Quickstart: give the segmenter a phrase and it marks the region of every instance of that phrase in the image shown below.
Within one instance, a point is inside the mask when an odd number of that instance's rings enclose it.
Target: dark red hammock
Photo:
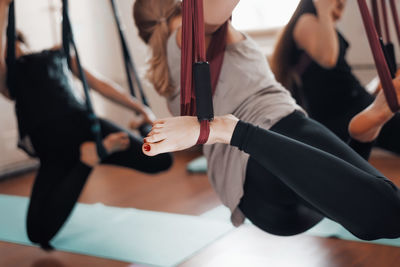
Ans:
[[[381,0],[382,10],[384,24],[384,28],[385,32],[386,43],[391,43],[390,29],[388,17],[387,11],[386,0]]]
[[[377,31],[379,37],[381,37],[382,36],[382,32],[380,20],[380,17],[379,12],[380,14],[378,0],[371,0],[371,4],[373,15],[374,22],[376,31]]]
[[[390,73],[392,78],[395,78],[396,73],[397,69],[396,61],[395,52],[394,46],[391,39],[389,21],[387,9],[387,0],[371,0],[371,4],[372,8],[374,21],[376,30],[378,34],[379,40],[381,44],[384,55],[388,64]],[[384,26],[382,30],[381,23],[381,14],[382,13],[383,24]]]
[[[207,142],[210,130],[210,122],[214,117],[212,97],[216,89],[224,57],[228,25],[228,21],[223,25],[213,35],[206,54],[205,32],[204,25],[203,4],[203,0],[183,0],[182,7],[183,11],[182,26],[181,85],[181,115],[197,116],[201,126],[199,138],[197,144],[203,144]]]
[[[397,9],[396,5],[395,0],[390,0],[390,4],[392,13],[393,19],[395,26],[395,28],[399,44],[400,44],[400,23],[397,11]]]
[[[383,18],[384,20],[384,25],[386,42],[384,45],[384,51],[389,67],[389,68],[392,78],[395,78],[397,69],[395,51],[394,45],[392,42],[390,31],[389,18],[387,10],[387,0],[381,0]]]
[[[392,79],[388,65],[379,39],[377,31],[370,13],[367,5],[366,0],[358,0],[358,3],[363,21],[370,45],[379,76],[386,99],[390,108],[393,112],[397,112],[400,108],[397,99],[397,95],[393,84]]]

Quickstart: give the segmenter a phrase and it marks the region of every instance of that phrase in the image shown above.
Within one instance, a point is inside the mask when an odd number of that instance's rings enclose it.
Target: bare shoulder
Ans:
[[[303,14],[298,20],[294,28],[294,34],[295,36],[305,32],[306,31],[311,31],[314,27],[314,26],[318,24],[318,17],[312,14]]]
[[[319,22],[317,16],[316,16],[312,14],[303,14],[298,20],[294,28],[293,33],[293,37],[297,43],[298,43],[301,47],[304,42],[305,41],[311,37],[312,37],[313,32],[315,32],[315,28],[317,27]]]

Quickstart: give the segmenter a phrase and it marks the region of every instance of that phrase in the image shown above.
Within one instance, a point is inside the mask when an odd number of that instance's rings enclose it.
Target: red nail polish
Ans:
[[[145,146],[144,144],[144,149],[147,153],[148,152],[151,150],[151,146],[147,144]]]

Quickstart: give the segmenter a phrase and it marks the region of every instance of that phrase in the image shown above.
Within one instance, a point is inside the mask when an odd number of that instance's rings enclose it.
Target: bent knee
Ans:
[[[358,229],[352,233],[358,238],[366,241],[370,241],[385,238],[391,239],[400,237],[400,218],[391,218],[387,219],[380,217],[379,222],[371,223],[362,226]]]

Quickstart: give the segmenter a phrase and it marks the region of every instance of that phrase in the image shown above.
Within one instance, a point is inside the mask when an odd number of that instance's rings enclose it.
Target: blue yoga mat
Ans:
[[[191,173],[207,173],[207,161],[204,155],[193,160],[187,164],[187,171]]]
[[[52,243],[56,249],[64,251],[154,266],[175,266],[187,259],[195,253],[224,235],[233,228],[229,222],[217,221],[197,216],[190,216],[125,208],[110,207],[102,204],[78,204],[69,220],[56,237]],[[27,237],[25,227],[25,220],[29,198],[5,195],[0,195],[0,240],[22,244],[31,245]]]
[[[310,235],[322,237],[333,237],[346,240],[363,242],[370,243],[385,245],[396,246],[400,247],[400,239],[382,239],[374,241],[367,241],[361,240],[356,237],[339,224],[331,220],[327,219],[323,219],[321,222],[305,233]],[[223,206],[220,206],[201,215],[201,216],[205,218],[213,219],[216,221],[223,221],[228,222],[230,219],[230,213],[229,209]],[[250,221],[246,220],[246,223],[251,223]]]

